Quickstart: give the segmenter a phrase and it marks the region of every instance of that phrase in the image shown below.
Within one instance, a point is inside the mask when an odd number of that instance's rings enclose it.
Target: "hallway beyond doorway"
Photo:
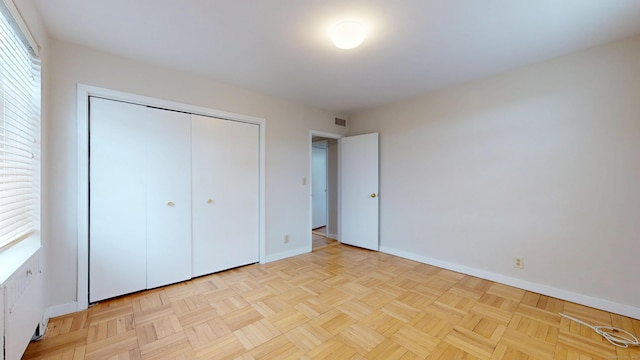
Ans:
[[[339,242],[326,236],[327,230],[325,226],[322,227],[318,228],[312,230],[312,251],[314,251],[339,244],[337,243]]]

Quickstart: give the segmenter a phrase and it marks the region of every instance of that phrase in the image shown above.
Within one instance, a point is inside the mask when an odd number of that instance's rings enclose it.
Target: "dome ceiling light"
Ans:
[[[352,20],[346,20],[348,21],[343,21],[335,25],[331,34],[331,39],[335,46],[341,49],[352,49],[357,47],[362,44],[366,36],[367,32],[366,26],[360,22]]]

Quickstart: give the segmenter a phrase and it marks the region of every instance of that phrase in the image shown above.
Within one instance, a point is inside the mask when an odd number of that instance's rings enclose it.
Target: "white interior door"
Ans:
[[[109,100],[90,97],[90,142],[89,249],[89,301],[93,302],[141,290],[146,289],[146,178],[144,170],[146,159],[146,144],[143,140],[147,135],[147,120],[145,107]]]
[[[379,186],[378,155],[378,133],[341,138],[341,242],[347,244],[378,251],[379,247],[379,209],[378,190]]]
[[[192,193],[193,211],[192,218],[193,240],[193,276],[198,276],[252,263],[258,262],[259,246],[259,125],[192,115]]]
[[[312,146],[312,230],[327,225],[327,155],[326,142],[325,144],[315,145]]]
[[[185,280],[191,278],[191,123],[189,114],[152,108],[147,108],[148,128],[145,137],[147,144],[147,162],[146,166],[147,180],[147,288],[153,288]]]

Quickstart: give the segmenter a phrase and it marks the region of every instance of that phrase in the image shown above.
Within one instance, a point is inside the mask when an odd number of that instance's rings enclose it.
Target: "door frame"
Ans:
[[[313,201],[312,196],[312,163],[313,159],[312,157],[313,137],[319,137],[337,140],[338,161],[337,166],[337,235],[338,241],[340,241],[341,233],[341,226],[340,222],[341,210],[340,206],[341,198],[341,172],[340,168],[341,140],[345,135],[338,134],[319,131],[314,130],[310,130],[309,135],[308,151],[309,151],[308,157],[309,171],[308,180],[309,178],[309,195],[308,218],[307,226],[308,232],[308,252],[312,251],[313,244],[312,239],[313,239],[312,228]],[[328,207],[327,208],[327,236],[328,234],[329,224]]]
[[[89,235],[89,97],[91,96],[155,107],[171,110],[254,124],[259,126],[259,242],[259,262],[264,264],[266,257],[266,229],[265,216],[266,212],[265,199],[265,148],[265,137],[266,120],[261,118],[233,113],[192,105],[103,88],[82,84],[77,84],[77,145],[78,149],[77,166],[78,175],[77,180],[77,206],[78,210],[77,219],[78,224],[77,229],[77,312],[88,308],[88,294],[89,268],[88,263]]]

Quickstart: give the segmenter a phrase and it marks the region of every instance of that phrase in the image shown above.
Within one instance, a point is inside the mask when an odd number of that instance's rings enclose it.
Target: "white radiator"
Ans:
[[[40,251],[37,251],[15,272],[10,276],[2,286],[3,301],[0,301],[4,306],[4,360],[20,360],[37,327],[39,330],[43,309],[43,278],[41,268]]]

